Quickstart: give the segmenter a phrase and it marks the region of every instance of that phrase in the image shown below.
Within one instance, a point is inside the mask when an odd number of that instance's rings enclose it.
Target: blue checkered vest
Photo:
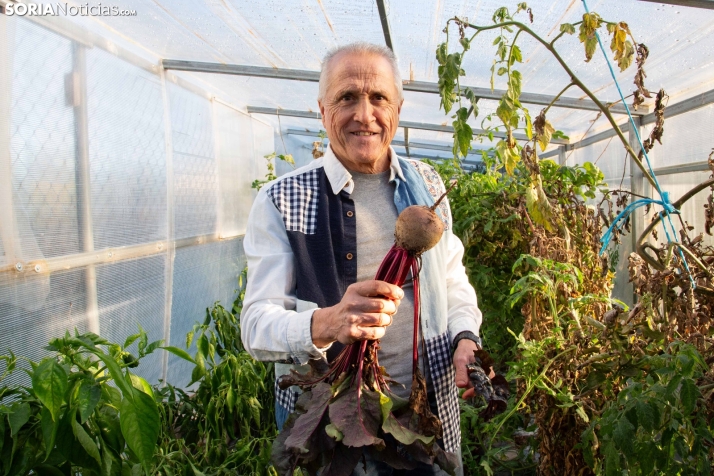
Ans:
[[[355,206],[347,192],[333,193],[323,167],[315,167],[301,174],[292,175],[271,185],[268,194],[283,219],[296,264],[296,296],[298,300],[314,303],[321,308],[337,304],[350,284],[357,281],[357,260],[352,258],[356,250],[356,222],[354,218]],[[437,246],[423,255],[420,279],[421,310],[422,314],[421,331],[425,341],[430,375],[434,388],[439,417],[443,423],[445,451],[454,452],[460,447],[460,434],[458,396],[452,359],[451,337],[447,327],[446,246],[443,239]],[[433,168],[424,163],[400,158],[399,162],[405,181],[396,176],[395,202],[398,212],[411,205],[432,205],[444,191],[444,185]],[[294,389],[280,390],[275,384],[277,404],[292,413],[298,395]],[[443,200],[437,212],[449,230],[451,226],[451,216],[447,201]],[[335,342],[328,352],[328,360],[334,358],[343,346]],[[285,366],[278,366],[276,370],[277,378],[285,372]]]

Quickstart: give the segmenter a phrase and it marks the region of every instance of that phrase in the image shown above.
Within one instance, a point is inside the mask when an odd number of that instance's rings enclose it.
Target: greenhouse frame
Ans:
[[[446,115],[440,101],[438,45],[449,39],[452,50],[460,41],[455,27],[444,33],[448,20],[455,17],[472,24],[491,25],[493,12],[505,4],[515,16],[516,4],[492,0],[455,1],[348,0],[217,1],[117,0],[106,14],[94,14],[77,2],[49,2],[44,14],[30,14],[24,1],[0,0],[0,323],[0,349],[38,362],[53,354],[45,345],[66,332],[94,333],[112,342],[122,342],[142,327],[150,340],[195,354],[197,347],[185,337],[218,301],[228,310],[240,293],[239,277],[246,266],[243,244],[249,213],[257,192],[254,181],[263,179],[273,166],[278,177],[314,160],[312,155],[329,147],[316,100],[322,58],[332,48],[360,40],[389,47],[398,57],[405,98],[392,148],[401,156],[444,164],[454,157],[454,110]],[[608,21],[625,21],[633,38],[649,47],[645,83],[653,95],[637,108],[626,108],[618,96],[619,83],[629,95],[635,67],[611,75],[600,49],[587,62],[577,33],[559,40],[558,53],[608,109],[635,151],[641,150],[634,128],[644,140],[659,121],[653,97],[661,87],[667,92],[664,134],[648,155],[654,176],[674,201],[712,175],[714,138],[714,2],[710,0],[591,0],[587,6]],[[537,156],[563,166],[597,165],[609,190],[623,190],[639,198],[659,199],[658,192],[628,153],[596,103],[575,87],[560,93],[570,79],[544,46],[525,34],[521,38],[522,104],[534,117],[544,107],[557,133]],[[459,88],[469,89],[479,105],[478,117],[469,119],[474,135],[470,150],[459,158],[464,174],[484,173],[499,141],[513,139],[522,145],[533,139],[523,128],[512,132],[499,123],[497,108],[508,87],[503,76],[493,76],[495,31],[481,32],[465,55]],[[637,239],[661,210],[654,206],[630,215],[629,232],[616,243],[612,297],[632,309],[638,302],[626,260],[637,248]],[[577,24],[585,13],[583,1],[535,0],[517,17],[549,42],[559,34],[561,24]],[[194,363],[172,352],[153,352],[133,372],[150,383],[196,390]],[[703,189],[683,205],[675,222],[691,225],[697,234],[708,226],[702,209],[712,205],[710,188]],[[31,386],[31,373],[13,372],[1,385]],[[703,234],[703,244],[714,245],[711,234]],[[279,159],[289,153],[295,165]],[[602,197],[587,201],[594,208]]]

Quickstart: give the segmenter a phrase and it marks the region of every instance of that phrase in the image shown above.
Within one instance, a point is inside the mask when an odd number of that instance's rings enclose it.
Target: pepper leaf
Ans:
[[[53,421],[57,421],[60,410],[68,385],[68,379],[67,374],[63,367],[59,365],[54,358],[45,358],[32,374],[32,385],[36,395],[39,399],[49,410],[52,416]]]

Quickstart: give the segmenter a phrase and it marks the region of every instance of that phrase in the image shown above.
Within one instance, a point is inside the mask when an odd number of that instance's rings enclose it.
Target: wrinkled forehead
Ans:
[[[326,80],[328,88],[328,95],[339,91],[355,89],[375,88],[385,93],[396,93],[395,79],[391,66],[388,60],[378,55],[366,53],[344,53],[333,57],[330,63]]]

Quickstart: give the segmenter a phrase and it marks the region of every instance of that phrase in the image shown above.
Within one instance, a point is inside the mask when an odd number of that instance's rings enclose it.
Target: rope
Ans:
[[[596,37],[620,97],[621,101],[625,108],[631,125],[631,130],[635,133],[638,143],[646,161],[647,166],[661,200],[645,199],[637,200],[624,209],[616,218],[600,240],[603,244],[599,254],[602,254],[610,243],[615,226],[620,230],[625,219],[638,208],[650,204],[656,204],[662,206],[664,211],[659,214],[664,214],[671,229],[672,237],[664,220],[662,222],[663,227],[668,243],[677,242],[677,233],[671,218],[671,214],[679,213],[672,205],[670,201],[668,192],[663,192],[656,176],[636,125],[618,82],[612,65],[603,45],[599,33],[595,31]],[[694,289],[696,286],[687,262],[681,249],[678,246],[678,253],[689,275],[689,279]],[[586,13],[590,13],[586,0],[582,0]]]

